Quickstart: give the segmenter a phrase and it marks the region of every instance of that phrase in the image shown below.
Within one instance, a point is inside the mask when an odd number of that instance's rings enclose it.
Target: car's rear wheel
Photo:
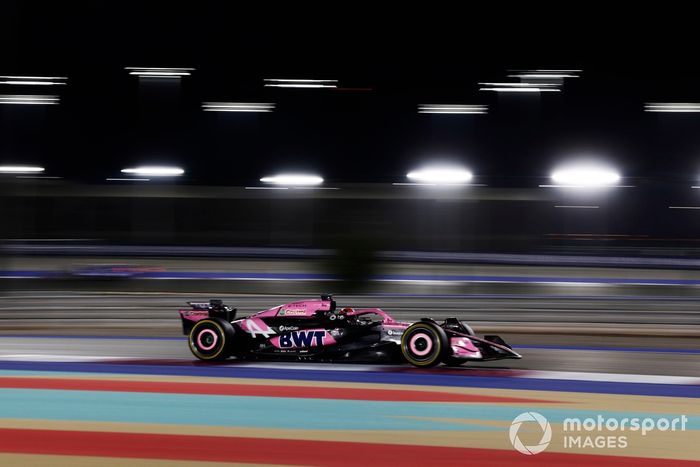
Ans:
[[[404,331],[401,341],[401,350],[404,357],[411,364],[418,367],[432,367],[438,365],[445,357],[449,350],[447,337],[444,330],[440,326],[433,322],[429,321],[423,321],[412,324]]]
[[[204,319],[199,321],[193,326],[188,338],[190,349],[194,356],[201,360],[222,360],[228,357],[228,351],[234,337],[234,330],[230,323],[220,318],[215,317]]]

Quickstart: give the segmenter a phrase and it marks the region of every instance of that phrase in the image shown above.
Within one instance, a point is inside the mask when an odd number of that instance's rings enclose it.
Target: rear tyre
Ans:
[[[189,345],[190,349],[194,356],[201,360],[209,361],[222,360],[229,356],[228,350],[231,346],[234,336],[234,330],[230,323],[221,318],[214,317],[204,319],[197,322],[192,328],[188,337]]]
[[[404,331],[401,341],[401,350],[405,359],[414,366],[426,368],[435,366],[445,359],[449,351],[448,339],[443,329],[435,323],[430,321],[423,321],[412,324]]]

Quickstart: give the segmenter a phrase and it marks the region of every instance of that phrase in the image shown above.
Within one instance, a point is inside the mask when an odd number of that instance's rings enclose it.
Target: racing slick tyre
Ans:
[[[422,321],[413,324],[404,331],[401,341],[401,349],[403,356],[408,362],[417,367],[432,367],[437,365],[446,358],[450,350],[448,343],[448,339],[445,332],[440,326],[433,322],[429,321]]]
[[[225,319],[215,317],[200,320],[193,326],[189,334],[188,339],[190,349],[194,356],[201,360],[213,361],[214,360],[223,360],[229,356],[228,352],[234,337],[234,328]]]

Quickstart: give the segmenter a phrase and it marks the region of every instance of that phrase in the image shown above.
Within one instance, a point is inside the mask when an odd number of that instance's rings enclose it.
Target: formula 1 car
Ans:
[[[232,356],[241,359],[279,359],[330,362],[338,361],[389,362],[406,361],[417,367],[432,367],[442,363],[453,366],[472,361],[484,361],[522,357],[498,336],[477,337],[469,326],[455,318],[447,318],[441,324],[428,317],[414,323],[396,321],[390,315],[378,308],[364,309],[338,308],[331,294],[323,294],[320,299],[298,301],[274,307],[243,318],[236,318],[236,309],[225,305],[220,299],[207,302],[188,302],[191,308],[179,310],[184,333],[188,338],[190,350],[200,360],[222,360]]]

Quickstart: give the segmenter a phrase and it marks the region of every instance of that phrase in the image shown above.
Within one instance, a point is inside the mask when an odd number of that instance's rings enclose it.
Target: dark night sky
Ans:
[[[244,2],[2,2],[0,75],[68,75],[60,106],[1,106],[0,111],[0,163],[39,163],[50,174],[97,182],[128,165],[161,161],[184,166],[189,183],[246,184],[282,169],[308,169],[336,182],[399,181],[418,164],[438,158],[461,161],[492,186],[530,186],[540,182],[558,160],[579,154],[595,154],[613,162],[626,175],[683,183],[700,176],[700,115],[657,115],[642,112],[644,102],[700,102],[695,32],[690,11],[610,11],[591,6],[559,5],[542,11],[528,6],[514,12],[506,2],[490,8],[450,7],[411,8],[397,4],[380,11],[373,4],[345,3],[276,6],[273,2],[254,9],[240,7]],[[567,81],[562,93],[537,97],[500,96],[477,91],[479,81],[504,81],[509,69],[582,68],[582,77]],[[264,89],[262,78],[338,78],[342,87],[372,88],[368,91]],[[179,83],[142,82],[126,73],[125,66],[192,66],[197,70]],[[201,112],[200,103],[208,100],[275,102],[278,108],[271,114],[226,114]],[[482,116],[425,116],[415,112],[419,103],[489,104],[490,114]],[[42,92],[10,86],[3,86],[0,94]]]

